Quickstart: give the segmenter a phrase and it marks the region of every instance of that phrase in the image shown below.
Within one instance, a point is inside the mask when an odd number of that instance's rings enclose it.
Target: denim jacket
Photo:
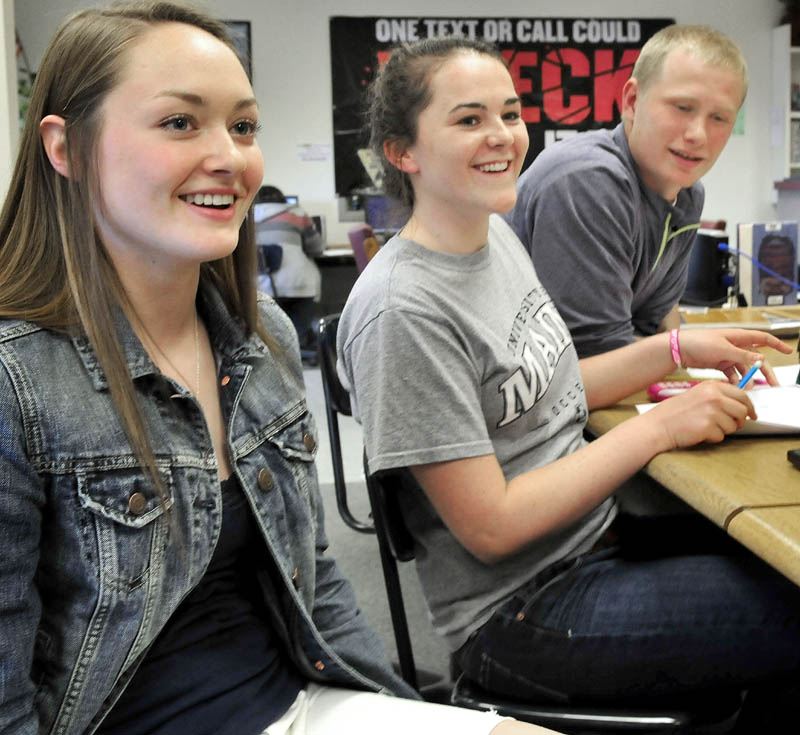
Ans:
[[[221,525],[221,492],[216,459],[204,417],[190,393],[160,373],[125,320],[119,318],[118,330],[168,496],[163,503],[142,474],[113,408],[105,377],[86,338],[62,336],[23,321],[0,320],[0,733],[91,733],[119,696],[147,650],[174,610],[202,577],[216,545]],[[293,327],[271,299],[259,302],[262,321],[276,345],[267,346],[257,335],[246,336],[239,322],[231,317],[217,292],[205,285],[197,298],[218,362],[218,377],[230,459],[278,571],[263,574],[262,584],[271,620],[296,666],[309,680],[410,696],[414,693],[393,673],[378,640],[357,608],[352,589],[328,556],[314,463],[316,428],[305,402],[301,367]]]

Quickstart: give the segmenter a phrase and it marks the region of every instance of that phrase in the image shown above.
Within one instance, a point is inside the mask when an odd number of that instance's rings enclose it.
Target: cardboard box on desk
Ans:
[[[743,294],[749,306],[764,306],[797,305],[797,289],[785,281],[795,282],[797,278],[798,250],[798,221],[784,222],[740,223],[737,228],[737,248],[739,252],[738,281],[739,292]],[[760,268],[756,261],[765,267]],[[781,276],[784,280],[775,276]]]

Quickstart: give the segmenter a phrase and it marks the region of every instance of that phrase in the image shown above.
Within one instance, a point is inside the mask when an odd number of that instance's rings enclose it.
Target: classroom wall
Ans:
[[[674,0],[668,3],[661,0],[532,0],[503,0],[488,7],[485,0],[462,0],[456,5],[450,0],[339,0],[335,3],[318,0],[219,0],[205,2],[211,11],[228,20],[250,20],[253,44],[254,90],[260,102],[263,127],[259,137],[265,160],[265,182],[279,185],[285,192],[298,194],[309,213],[325,215],[330,243],[346,243],[349,222],[339,223],[332,161],[298,161],[298,146],[317,143],[332,146],[332,127],[328,19],[330,15],[509,17],[674,17],[677,22],[710,24],[738,41],[749,63],[751,82],[744,108],[745,134],[732,136],[715,167],[704,179],[707,191],[704,217],[729,221],[729,227],[739,221],[775,218],[770,161],[771,28],[777,24],[785,7],[779,0]],[[79,0],[16,0],[17,27],[32,65],[36,68],[45,44],[62,17],[69,11],[95,3]]]

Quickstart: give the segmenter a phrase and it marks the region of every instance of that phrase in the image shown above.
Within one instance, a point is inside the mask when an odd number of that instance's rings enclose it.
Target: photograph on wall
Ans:
[[[525,168],[544,147],[578,131],[614,127],[620,120],[621,91],[631,72],[642,45],[658,30],[675,22],[668,18],[626,19],[596,18],[456,18],[335,16],[330,18],[335,180],[337,195],[346,196],[357,190],[379,187],[380,181],[375,175],[375,165],[367,151],[363,123],[364,93],[375,72],[387,59],[391,48],[401,43],[425,38],[456,35],[469,38],[481,38],[496,44],[505,59],[522,103],[522,110],[530,138],[530,147],[525,163]]]
[[[24,128],[25,120],[30,101],[33,83],[36,75],[32,69],[21,40],[17,33],[15,37],[16,43],[17,79],[18,119],[20,132]]]
[[[229,20],[224,22],[227,28],[228,32],[247,73],[248,77],[252,83],[252,67],[251,38],[250,21]]]

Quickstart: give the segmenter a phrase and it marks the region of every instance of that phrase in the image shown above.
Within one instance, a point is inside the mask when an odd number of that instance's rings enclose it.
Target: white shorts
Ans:
[[[262,735],[340,735],[345,732],[349,735],[409,735],[441,735],[441,733],[456,732],[460,735],[488,735],[495,726],[506,718],[493,713],[366,692],[330,687],[309,683],[281,718],[266,728]]]

